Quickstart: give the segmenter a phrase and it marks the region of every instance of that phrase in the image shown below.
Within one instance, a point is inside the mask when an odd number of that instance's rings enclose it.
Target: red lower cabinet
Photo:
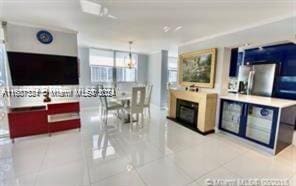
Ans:
[[[80,122],[79,107],[79,102],[73,102],[69,103],[50,103],[46,106],[24,107],[11,108],[8,114],[10,135],[10,137],[14,142],[14,138],[42,134],[44,134],[66,130],[80,128],[81,126]]]
[[[54,132],[72,129],[79,128],[80,128],[80,117],[79,113],[80,111],[79,106],[79,102],[75,102],[73,103],[65,103],[53,104],[49,104],[48,107],[47,113],[48,119],[49,133]]]
[[[17,111],[11,112],[8,114],[9,126],[10,134],[10,138],[13,139],[17,137],[21,137],[33,135],[49,133],[48,132],[47,113],[45,107],[41,110],[37,110],[29,111],[30,110],[22,111]]]
[[[59,122],[49,123],[49,131],[50,133],[55,132],[66,130],[74,129],[79,128],[80,128],[80,119],[74,119],[76,120],[61,121]]]

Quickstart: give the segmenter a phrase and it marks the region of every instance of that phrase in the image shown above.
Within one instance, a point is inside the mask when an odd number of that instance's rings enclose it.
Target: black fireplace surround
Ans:
[[[176,110],[176,121],[184,126],[196,131],[197,129],[198,111],[198,103],[187,101],[181,99],[177,99]]]

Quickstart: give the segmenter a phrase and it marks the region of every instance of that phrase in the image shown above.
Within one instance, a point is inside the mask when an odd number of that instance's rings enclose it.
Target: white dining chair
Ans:
[[[102,104],[103,120],[105,124],[106,125],[107,125],[108,119],[108,115],[110,111],[116,111],[117,115],[119,115],[119,111],[124,108],[123,105],[118,103],[118,102],[109,101],[108,102],[107,97],[101,97],[102,101]]]
[[[139,116],[141,113],[142,124],[144,120],[142,119],[144,118],[143,115],[144,106],[145,98],[146,90],[145,92],[145,87],[133,87],[132,89],[132,93],[131,104],[130,102],[129,107],[125,107],[125,110],[130,113],[130,120],[131,126],[133,123],[133,115],[136,114],[137,121],[139,121]]]
[[[120,111],[123,107],[123,105],[115,101],[108,100],[108,98],[106,97],[101,97],[101,96],[99,97],[100,101],[100,114],[102,119],[105,123],[107,126],[108,118],[109,111],[116,111],[119,116],[119,109]],[[99,86],[98,84],[98,89],[103,89],[104,87],[101,83]]]
[[[99,96],[99,103],[100,105],[99,110],[100,108],[99,112],[101,113],[99,113],[101,118],[103,114],[103,100],[101,96]],[[102,84],[98,84],[97,87],[97,91],[100,91],[98,90],[103,89],[103,85]]]
[[[146,86],[146,93],[144,105],[144,108],[147,108],[149,116],[149,117],[151,116],[150,109],[151,96],[153,87],[154,86],[150,84]]]

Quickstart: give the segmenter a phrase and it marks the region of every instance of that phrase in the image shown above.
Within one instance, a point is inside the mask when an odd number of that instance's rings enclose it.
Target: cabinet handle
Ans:
[[[244,108],[244,115],[246,118],[247,114],[247,105],[245,105]]]

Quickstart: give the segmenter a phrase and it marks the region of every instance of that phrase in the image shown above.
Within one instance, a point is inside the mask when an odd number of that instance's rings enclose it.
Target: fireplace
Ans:
[[[192,129],[196,130],[197,128],[198,110],[198,103],[187,101],[181,99],[177,99],[176,112],[176,120],[181,124]]]

